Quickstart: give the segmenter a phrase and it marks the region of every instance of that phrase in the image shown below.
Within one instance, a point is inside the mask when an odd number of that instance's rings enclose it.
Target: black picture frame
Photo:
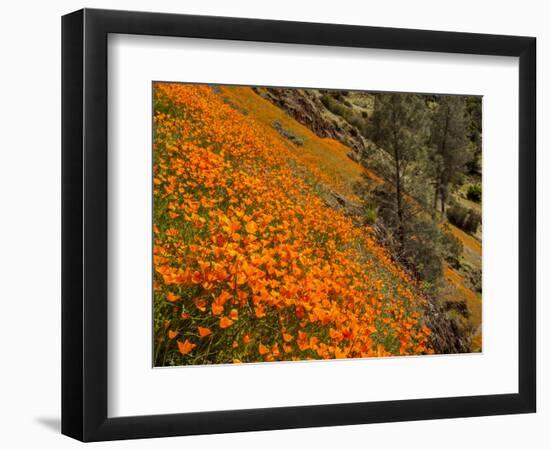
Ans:
[[[84,9],[62,17],[62,433],[83,441],[92,441],[342,425],[536,412],[536,90],[536,38],[529,37],[477,34],[249,19]],[[511,394],[287,407],[109,418],[107,414],[108,387],[107,328],[107,246],[108,238],[107,215],[107,38],[110,33],[336,46],[519,57],[519,292],[519,391]]]

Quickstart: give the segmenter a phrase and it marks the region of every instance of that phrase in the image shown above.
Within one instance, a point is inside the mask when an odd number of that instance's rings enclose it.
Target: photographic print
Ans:
[[[154,367],[466,353],[482,352],[482,98],[478,96],[299,88],[194,84],[174,82],[153,82],[153,361]]]

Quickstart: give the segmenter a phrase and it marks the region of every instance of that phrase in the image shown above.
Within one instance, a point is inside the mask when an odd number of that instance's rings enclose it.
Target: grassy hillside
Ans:
[[[264,126],[264,131],[279,140],[281,136],[273,126],[274,122],[279,122],[284,128],[303,140],[303,145],[299,146],[293,145],[289,140],[285,141],[302,166],[306,167],[320,181],[352,201],[359,201],[354,190],[354,184],[361,176],[365,172],[365,168],[348,157],[349,148],[338,141],[330,138],[321,138],[305,126],[299,123],[274,105],[257,94],[250,87],[237,87],[223,86],[219,88],[221,96],[232,104],[236,105]],[[368,172],[371,178],[381,180],[374,173]]]

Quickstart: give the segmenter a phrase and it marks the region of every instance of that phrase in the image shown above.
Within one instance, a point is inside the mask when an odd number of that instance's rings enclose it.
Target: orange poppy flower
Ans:
[[[220,328],[224,329],[230,327],[233,323],[233,321],[225,316],[221,318],[219,324]]]
[[[175,338],[178,334],[178,332],[177,331],[169,330],[168,334],[168,338],[171,340]]]
[[[184,342],[178,341],[177,342],[179,350],[182,355],[188,354],[191,351],[196,347],[196,344],[191,343],[187,338]]]
[[[211,330],[210,329],[205,327],[200,327],[199,325],[198,330],[198,332],[201,337],[205,337],[211,334]]]
[[[166,297],[169,302],[174,302],[180,299],[181,297],[178,295],[171,292],[168,292],[167,296]]]

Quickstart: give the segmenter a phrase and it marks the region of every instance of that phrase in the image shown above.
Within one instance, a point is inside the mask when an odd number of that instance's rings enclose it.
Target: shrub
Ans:
[[[465,276],[472,288],[476,291],[482,293],[482,274],[481,269],[477,268],[466,262],[463,263],[462,269]]]
[[[304,139],[298,136],[291,131],[287,129],[284,128],[282,124],[278,121],[277,120],[272,123],[273,128],[276,129],[279,133],[281,135],[292,142],[293,143],[298,146],[301,146],[305,143]]]
[[[452,178],[453,183],[457,186],[461,186],[462,185],[466,182],[466,178],[464,174],[459,172],[456,172]]]
[[[481,223],[481,215],[472,209],[464,207],[458,204],[452,204],[447,210],[447,217],[450,222],[454,225],[469,233],[475,233]]]
[[[461,241],[456,237],[450,233],[446,231],[444,231],[441,236],[442,255],[447,261],[451,266],[458,269],[460,266],[460,257],[463,251],[463,245]]]
[[[237,111],[244,115],[248,115],[248,110],[235,104],[230,98],[220,95],[223,101]],[[220,92],[218,87],[218,92]]]
[[[403,243],[399,238],[400,230],[400,224],[395,212],[392,188],[387,185],[375,188],[370,194],[368,199],[372,204],[377,205],[377,222],[381,223],[382,238],[392,254],[398,261],[418,278],[430,284],[434,284],[442,275],[440,240],[440,232],[437,226],[431,221],[422,220],[409,211],[409,205],[405,205],[405,213],[406,219],[402,225],[402,230],[404,237]]]
[[[320,99],[324,106],[330,111],[335,114],[343,117],[347,108],[341,104],[335,99],[331,96],[326,94],[322,95]]]
[[[467,231],[471,233],[476,233],[478,228],[481,223],[481,215],[472,209],[470,209],[467,218],[465,225],[465,231]]]
[[[478,184],[474,185],[472,185],[468,187],[467,194],[467,198],[472,201],[479,203],[481,202],[482,197],[482,193],[481,186]]]
[[[469,273],[469,280],[475,290],[481,293],[482,291],[482,274],[481,270],[474,270],[470,272]]]
[[[440,232],[436,225],[430,221],[426,221],[411,217],[408,221],[406,227],[406,234],[407,238],[402,253],[406,265],[421,279],[430,283],[434,283],[443,275],[439,242]]]
[[[374,224],[377,220],[378,216],[377,209],[374,207],[368,207],[365,209],[364,218],[366,223],[370,224]]]
[[[348,114],[345,118],[347,122],[358,129],[361,134],[362,135],[366,137],[366,136],[368,132],[367,125],[364,119],[359,115],[355,113],[351,113],[353,114]]]
[[[449,222],[458,227],[462,228],[465,222],[467,214],[467,208],[461,206],[457,204],[452,204],[454,205],[449,206],[446,213]]]
[[[352,105],[340,96],[337,100],[334,96],[326,95],[322,95],[320,99],[323,104],[330,112],[343,118],[347,122],[358,129],[362,135],[366,135],[366,123],[361,114],[355,112],[352,108],[345,106],[347,104]]]

